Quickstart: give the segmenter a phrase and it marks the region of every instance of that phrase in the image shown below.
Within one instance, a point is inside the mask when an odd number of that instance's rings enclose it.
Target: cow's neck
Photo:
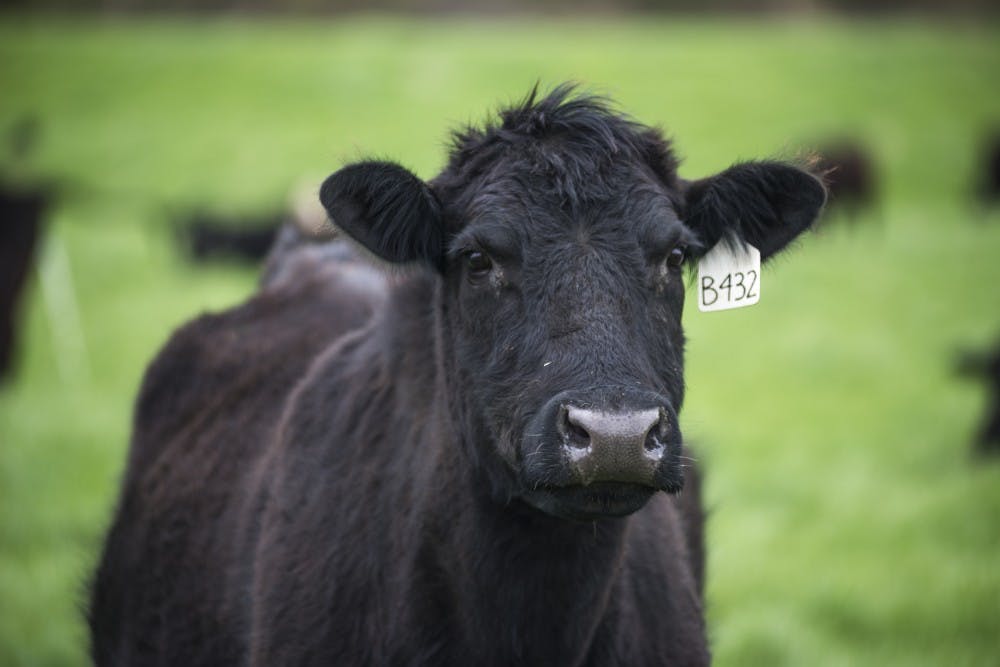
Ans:
[[[429,661],[444,664],[511,665],[580,665],[593,653],[598,635],[619,620],[614,609],[632,592],[620,586],[630,519],[610,519],[586,523],[557,520],[515,501],[506,506],[499,505],[482,489],[482,481],[467,477],[464,483],[453,484],[458,471],[444,460],[436,468],[437,482],[420,487],[433,490],[416,499],[405,567],[401,568],[407,600],[414,601],[406,621],[430,646],[447,636],[448,642]],[[443,494],[443,484],[451,484]]]
[[[464,505],[461,519],[452,525],[449,548],[441,556],[457,580],[454,614],[474,659],[481,664],[580,664],[589,652],[601,622],[607,619],[609,602],[624,592],[613,593],[623,562],[628,519],[618,519],[587,523],[578,523],[553,519],[518,503],[502,508],[481,497],[477,502]]]

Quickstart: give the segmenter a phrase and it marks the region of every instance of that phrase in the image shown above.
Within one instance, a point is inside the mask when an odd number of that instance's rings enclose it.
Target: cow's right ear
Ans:
[[[379,258],[394,263],[407,263],[418,262],[440,269],[443,263],[445,248],[445,236],[439,203],[427,185],[408,170],[394,163],[367,161],[346,166],[326,179],[320,188],[320,200],[335,225]]]

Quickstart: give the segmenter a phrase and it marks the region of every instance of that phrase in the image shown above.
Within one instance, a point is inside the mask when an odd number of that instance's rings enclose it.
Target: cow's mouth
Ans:
[[[587,521],[604,518],[624,517],[642,508],[658,489],[640,484],[613,482],[598,482],[587,485],[575,485],[559,487],[542,487],[529,493],[526,500],[538,509],[554,516],[581,521]]]

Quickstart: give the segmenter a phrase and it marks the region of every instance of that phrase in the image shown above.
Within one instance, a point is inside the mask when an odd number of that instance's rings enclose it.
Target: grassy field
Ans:
[[[708,470],[710,516],[708,608],[716,663],[723,666],[996,665],[1000,659],[1000,463],[972,460],[969,442],[986,396],[980,387],[954,376],[955,349],[985,345],[1000,334],[1000,216],[979,211],[968,198],[982,134],[1000,121],[1000,31],[996,25],[863,24],[820,20],[749,22],[655,19],[558,23],[550,21],[409,21],[379,17],[297,22],[33,19],[0,16],[0,130],[27,113],[39,115],[44,132],[37,154],[17,178],[63,183],[67,193],[54,210],[40,270],[29,288],[20,378],[0,393],[0,665],[75,665],[85,663],[86,635],[80,611],[88,575],[112,508],[127,445],[131,403],[145,364],[174,326],[199,312],[236,303],[253,289],[254,272],[233,268],[191,269],[177,255],[166,213],[177,206],[203,204],[235,212],[277,207],[296,183],[320,178],[347,160],[366,155],[393,156],[428,178],[441,166],[448,126],[482,119],[488,110],[523,95],[535,81],[578,80],[617,99],[626,110],[674,135],[689,178],[719,170],[738,158],[791,154],[823,137],[850,131],[870,144],[880,166],[884,198],[853,230],[833,224],[765,271],[761,304],[741,311],[705,314],[689,309],[689,400],[681,417]]]

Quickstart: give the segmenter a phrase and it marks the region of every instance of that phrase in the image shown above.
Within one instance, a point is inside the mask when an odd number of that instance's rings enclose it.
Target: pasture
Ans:
[[[969,447],[986,394],[954,373],[958,347],[982,347],[1000,335],[1000,215],[977,208],[970,199],[979,139],[1000,121],[1000,32],[996,25],[844,22],[827,19],[740,22],[686,18],[591,20],[407,20],[383,17],[295,21],[29,18],[2,16],[0,25],[0,131],[28,113],[39,116],[42,134],[37,153],[14,177],[59,185],[64,194],[53,209],[40,267],[29,288],[19,378],[0,390],[0,665],[85,665],[84,590],[114,501],[127,447],[131,405],[145,364],[175,326],[196,314],[238,302],[254,288],[254,271],[227,265],[195,269],[183,263],[166,220],[176,206],[209,205],[232,213],[273,209],[299,182],[316,182],[342,164],[367,155],[395,158],[427,179],[442,165],[448,129],[526,93],[537,79],[547,86],[570,78],[607,93],[641,121],[664,125],[684,159],[681,174],[694,178],[721,170],[734,158],[790,155],[832,134],[852,131],[872,147],[882,180],[882,203],[849,230],[835,219],[763,272],[761,304],[738,311],[700,314],[688,294],[688,398],[680,419],[707,472],[709,519],[708,618],[717,665],[988,665],[1000,652],[1000,461],[975,461]]]

